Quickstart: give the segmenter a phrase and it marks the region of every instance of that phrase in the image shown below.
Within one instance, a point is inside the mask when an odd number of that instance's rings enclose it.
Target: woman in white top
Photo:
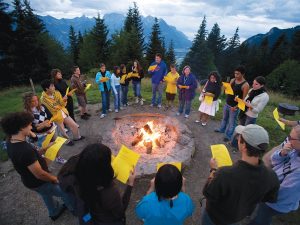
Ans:
[[[115,66],[114,69],[114,73],[112,75],[110,80],[112,89],[113,90],[114,100],[114,104],[115,112],[118,113],[120,109],[121,101],[120,90],[120,68],[119,66]]]
[[[239,119],[240,119],[240,124],[245,126],[249,124],[255,124],[259,113],[264,109],[267,104],[269,100],[269,96],[266,91],[265,88],[265,78],[261,76],[259,76],[255,78],[253,82],[252,89],[250,89],[245,99],[244,100],[246,107],[245,112],[241,111]]]

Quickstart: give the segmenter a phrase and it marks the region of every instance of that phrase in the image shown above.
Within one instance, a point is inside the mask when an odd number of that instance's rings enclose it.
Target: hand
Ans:
[[[186,89],[190,89],[190,86],[186,86]]]
[[[211,169],[214,169],[212,168],[217,169],[218,168],[217,161],[216,162],[215,158],[211,158],[210,162],[209,163]]]
[[[66,94],[63,98],[63,101],[67,101],[67,97],[68,98]]]
[[[280,153],[281,155],[282,156],[286,156],[292,149],[293,151],[293,147],[292,147],[290,142],[288,142],[284,144]]]
[[[134,183],[136,176],[135,169],[133,169],[130,173],[127,183],[129,186],[133,186],[134,184]]]
[[[53,178],[52,183],[57,184],[59,183],[59,181],[56,176],[53,176]]]
[[[182,89],[182,85],[178,85],[179,88]]]
[[[251,104],[249,100],[248,101],[244,101],[245,105],[249,108],[253,108],[251,106]]]
[[[230,109],[232,112],[237,110],[237,108],[235,107],[230,107]]]
[[[51,127],[51,124],[49,120],[45,120],[42,124],[42,125],[44,128],[48,128]]]

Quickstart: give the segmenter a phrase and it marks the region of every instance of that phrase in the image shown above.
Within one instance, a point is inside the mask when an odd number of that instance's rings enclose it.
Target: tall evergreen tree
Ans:
[[[83,43],[83,37],[80,31],[78,31],[78,42],[79,46]],[[81,47],[79,47],[79,48],[80,48]]]
[[[172,39],[169,45],[168,49],[166,53],[166,62],[168,65],[172,64],[176,64],[176,60],[173,41]]]
[[[77,36],[73,26],[71,25],[69,29],[69,34],[70,50],[69,49],[72,60],[72,63],[75,65],[79,64],[78,63],[79,53],[79,49],[78,36]]]
[[[271,68],[272,70],[279,66],[282,63],[289,58],[290,54],[290,49],[288,44],[286,38],[285,34],[282,34],[276,41],[271,49],[270,54],[270,62]]]
[[[150,36],[150,40],[148,44],[146,55],[146,60],[147,58],[148,63],[150,63],[154,60],[156,52],[157,53],[161,53],[163,58],[165,55],[164,41],[162,37],[161,38],[161,33],[159,25],[158,20],[156,17],[154,20],[154,23],[152,27],[152,31]]]
[[[297,60],[299,63],[300,61],[300,29],[299,29],[295,31],[293,36],[292,39],[291,54],[291,58]]]

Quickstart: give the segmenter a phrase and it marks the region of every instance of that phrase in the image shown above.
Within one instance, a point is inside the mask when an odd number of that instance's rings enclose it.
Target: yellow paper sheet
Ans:
[[[148,71],[154,71],[156,69],[157,65],[151,65],[153,66],[149,66]]]
[[[223,144],[219,144],[215,145],[211,145],[211,150],[213,158],[217,161],[217,163],[218,167],[229,166],[233,165],[232,164],[232,161],[228,151],[225,145]]]
[[[42,148],[46,148],[49,144],[54,135],[55,131],[54,129],[49,135],[48,133],[45,139],[42,144]]]
[[[139,76],[140,78],[139,73],[133,72],[135,73],[131,73],[131,77],[135,77],[139,78]]]
[[[118,154],[114,159],[112,165],[117,179],[123,183],[126,184],[127,181],[129,177],[131,171],[133,170],[137,163],[140,157],[140,155],[126,147],[127,146],[122,145],[120,150]]]
[[[173,165],[178,168],[179,171],[181,171],[182,167],[182,163],[180,162],[170,162],[166,163],[158,163],[157,166],[157,171],[160,170],[158,169],[164,165],[169,164]]]
[[[109,78],[107,77],[103,77],[99,80],[102,82],[105,82],[109,80]]]
[[[182,85],[181,88],[186,89],[189,87],[187,86]]]
[[[45,157],[53,162],[56,157],[58,152],[67,139],[61,137],[57,137],[54,144],[46,151],[45,156]]]
[[[73,95],[73,93],[78,89],[76,88],[74,89],[72,89],[72,90],[68,92],[68,94]]]
[[[234,95],[234,93],[230,83],[226,82],[222,82],[223,84],[223,86],[225,90],[225,94],[230,95]]]
[[[64,95],[68,95],[69,91],[69,86],[66,91],[66,94]]]
[[[279,117],[280,119],[279,114],[279,113],[277,108],[275,108],[273,112],[274,119],[275,119],[283,131],[284,129],[285,131],[285,124],[283,122],[279,121]]]
[[[241,99],[237,97],[238,98],[235,98],[238,103],[238,108],[244,111],[245,111],[245,106],[246,108],[244,101]]]
[[[50,122],[61,121],[63,120],[61,111],[58,111],[56,114],[51,117]]]
[[[205,95],[204,100],[205,103],[209,105],[211,105],[213,102],[213,96],[211,96]]]
[[[92,84],[87,84],[87,86],[86,86],[84,91],[86,92],[86,91],[90,89],[91,85]]]

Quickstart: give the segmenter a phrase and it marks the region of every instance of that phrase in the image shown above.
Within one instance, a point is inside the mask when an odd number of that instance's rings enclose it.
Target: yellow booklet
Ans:
[[[234,95],[234,93],[230,83],[226,82],[222,82],[223,84],[223,86],[225,90],[225,94],[230,95]]]
[[[149,66],[148,71],[154,71],[156,69],[157,65],[151,65],[153,66]]]
[[[62,114],[60,109],[56,114],[51,117],[50,122],[61,121],[63,120]]]
[[[244,111],[245,111],[245,106],[246,108],[244,101],[240,98],[236,97],[235,99],[238,103],[238,108]]]
[[[69,86],[66,91],[66,95],[65,93],[66,97],[68,94],[74,95],[73,94],[77,89],[78,88],[72,89],[73,90],[69,91]]]
[[[46,151],[45,156],[45,157],[53,162],[56,157],[58,152],[62,146],[67,140],[67,139],[61,137],[57,137],[54,144]]]
[[[55,130],[53,130],[49,135],[48,133],[45,139],[42,144],[42,148],[46,148],[49,144],[55,133]]]
[[[160,170],[158,169],[164,165],[169,164],[173,165],[178,168],[179,171],[181,171],[182,167],[182,163],[180,162],[170,162],[166,163],[158,163],[157,166],[157,171]]]
[[[129,177],[130,173],[135,167],[140,157],[140,155],[126,147],[127,146],[122,145],[120,150],[117,156],[116,156],[112,162],[112,166],[113,168],[117,179],[123,183],[126,184],[127,181]]]
[[[275,119],[283,131],[284,129],[285,131],[285,124],[283,122],[279,121],[279,117],[280,119],[279,114],[279,113],[277,108],[275,108],[273,112],[274,119]]]
[[[217,161],[217,163],[218,167],[229,166],[231,166],[233,164],[229,153],[225,145],[223,144],[218,144],[216,145],[211,145],[211,150],[213,158]]]
[[[87,84],[87,86],[85,88],[84,92],[85,92],[90,89],[91,85],[92,84]]]
[[[107,77],[103,77],[99,80],[102,82],[105,82],[109,80],[109,78]]]
[[[205,103],[209,105],[211,105],[213,102],[213,96],[211,96],[205,95],[204,100]]]

